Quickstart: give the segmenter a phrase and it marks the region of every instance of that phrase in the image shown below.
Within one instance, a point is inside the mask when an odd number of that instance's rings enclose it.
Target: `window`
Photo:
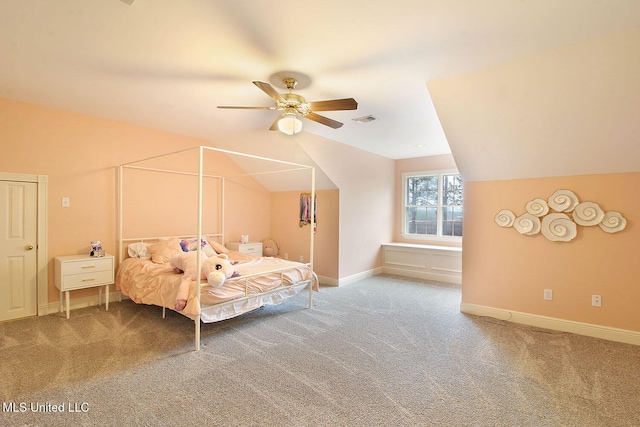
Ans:
[[[435,173],[403,174],[404,190],[404,233],[406,237],[418,237],[422,238],[439,237],[462,237],[463,229],[463,182],[459,174],[452,172]]]

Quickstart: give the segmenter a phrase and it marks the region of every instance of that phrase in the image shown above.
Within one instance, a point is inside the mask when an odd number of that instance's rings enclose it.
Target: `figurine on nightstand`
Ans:
[[[104,257],[105,253],[103,249],[100,241],[92,241],[91,244],[92,250],[90,254],[90,256],[97,257]]]

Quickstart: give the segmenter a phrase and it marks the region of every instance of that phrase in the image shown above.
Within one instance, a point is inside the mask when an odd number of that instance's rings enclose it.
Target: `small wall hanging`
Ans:
[[[311,193],[300,193],[300,211],[299,226],[302,227],[306,225],[311,223],[311,204]],[[317,206],[317,197],[314,196],[313,205],[313,214],[314,222],[317,222],[316,216]]]
[[[561,189],[554,192],[547,200],[536,198],[528,202],[525,207],[526,212],[519,216],[507,209],[503,209],[495,215],[494,220],[500,227],[513,227],[520,233],[524,235],[533,235],[541,233],[550,241],[568,242],[577,236],[577,225],[584,226],[593,226],[598,225],[604,232],[613,233],[624,230],[627,220],[618,212],[614,211],[604,212],[597,203],[589,201],[580,203],[578,197],[570,190]]]

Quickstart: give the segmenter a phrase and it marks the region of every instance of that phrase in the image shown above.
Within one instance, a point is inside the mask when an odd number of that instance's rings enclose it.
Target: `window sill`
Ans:
[[[422,249],[444,251],[461,252],[463,248],[454,246],[447,246],[432,244],[419,243],[397,242],[390,242],[388,243],[383,243],[382,246],[394,247],[401,248],[407,248]]]
[[[426,245],[430,245],[431,244],[436,245],[440,244],[455,245],[462,245],[462,237],[431,236],[410,234],[401,234],[402,238],[408,241],[412,241],[417,243],[420,242]]]

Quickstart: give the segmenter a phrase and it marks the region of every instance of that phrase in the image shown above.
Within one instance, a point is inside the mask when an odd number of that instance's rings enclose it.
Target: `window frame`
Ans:
[[[404,239],[411,240],[418,240],[436,242],[461,242],[464,236],[455,236],[443,235],[443,226],[442,211],[443,207],[442,198],[444,175],[460,175],[459,171],[455,169],[446,169],[442,170],[427,171],[411,172],[406,172],[402,173],[402,194],[401,207],[402,211],[401,226],[401,235]],[[407,184],[408,178],[417,177],[423,177],[426,176],[438,176],[438,191],[437,218],[437,235],[419,234],[415,234],[407,233],[407,190],[408,192]],[[463,218],[464,216],[464,201],[463,203]]]

